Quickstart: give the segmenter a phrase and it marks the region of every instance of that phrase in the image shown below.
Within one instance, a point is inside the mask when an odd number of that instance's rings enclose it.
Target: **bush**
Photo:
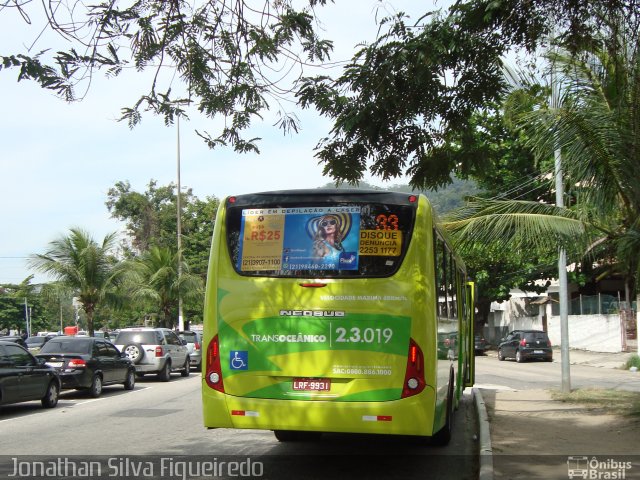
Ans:
[[[640,369],[640,357],[636,354],[631,357],[626,363],[625,367],[627,370],[634,366]]]

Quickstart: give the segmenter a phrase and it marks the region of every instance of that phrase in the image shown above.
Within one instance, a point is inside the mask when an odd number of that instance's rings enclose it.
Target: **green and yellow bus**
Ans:
[[[231,196],[221,203],[215,223],[206,290],[204,319],[203,406],[205,428],[272,429],[279,441],[292,440],[323,432],[432,436],[435,443],[446,444],[451,436],[452,416],[465,387],[473,385],[473,289],[460,259],[454,254],[425,195],[349,189],[279,191]]]

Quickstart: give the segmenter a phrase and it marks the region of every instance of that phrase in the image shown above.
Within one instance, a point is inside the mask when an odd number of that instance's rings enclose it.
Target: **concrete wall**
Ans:
[[[612,315],[571,315],[568,317],[569,337],[569,344],[570,348],[582,349],[586,350],[602,352],[618,352],[622,351],[622,332],[621,323],[619,315],[610,314]],[[548,324],[548,334],[551,341],[554,346],[560,346],[561,342],[560,325],[560,316],[549,317]]]
[[[487,326],[483,327],[482,333],[487,341],[493,345],[497,345],[502,338],[506,337],[509,332],[518,329],[526,329],[543,330],[542,320],[541,317],[510,317],[502,312],[491,312],[489,315],[489,322]]]
[[[514,295],[510,301],[492,304],[492,311],[489,315],[488,324],[482,328],[481,332],[490,344],[496,346],[510,331],[518,329],[532,329],[543,330],[543,318],[547,317],[547,330],[551,341],[554,346],[560,346],[561,342],[560,327],[560,317],[552,315],[551,304],[535,305],[527,304],[526,296],[519,297]],[[572,348],[603,352],[623,352],[623,335],[621,322],[618,314],[569,315],[568,319],[569,331],[569,344]],[[532,315],[534,309],[539,311],[537,315]]]

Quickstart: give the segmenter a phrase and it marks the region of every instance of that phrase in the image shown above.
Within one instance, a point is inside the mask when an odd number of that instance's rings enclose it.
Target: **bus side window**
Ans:
[[[448,312],[446,284],[446,264],[445,245],[434,229],[434,243],[435,257],[434,261],[435,267],[435,273],[437,301],[437,313],[439,318],[448,318]]]
[[[456,270],[453,255],[447,251],[447,258],[448,262],[447,269],[447,302],[449,306],[449,319],[453,320],[457,319],[457,303],[456,274]]]

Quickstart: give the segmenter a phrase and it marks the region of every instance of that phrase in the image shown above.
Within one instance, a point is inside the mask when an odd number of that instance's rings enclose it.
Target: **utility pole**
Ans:
[[[563,246],[559,248],[558,268],[559,290],[560,319],[561,335],[561,372],[562,376],[561,391],[565,393],[571,393],[569,346],[568,311],[568,293],[566,261],[566,251]],[[554,152],[555,166],[556,205],[560,208],[564,207],[564,194],[562,165],[561,148],[558,141],[557,131],[554,130],[553,134],[555,138],[556,148]],[[554,71],[555,65],[551,64],[551,86],[552,92],[551,105],[554,110],[560,107],[559,89],[555,78]]]
[[[181,198],[180,155],[180,139],[179,116],[177,116],[177,198],[177,259],[178,263],[177,267],[178,281],[178,329],[183,332],[184,328],[184,324],[182,298],[180,288],[182,273],[182,251],[181,228]]]
[[[24,299],[25,313],[25,320],[26,330],[27,336],[31,336],[31,333],[29,309],[27,301],[27,300],[26,296]]]

